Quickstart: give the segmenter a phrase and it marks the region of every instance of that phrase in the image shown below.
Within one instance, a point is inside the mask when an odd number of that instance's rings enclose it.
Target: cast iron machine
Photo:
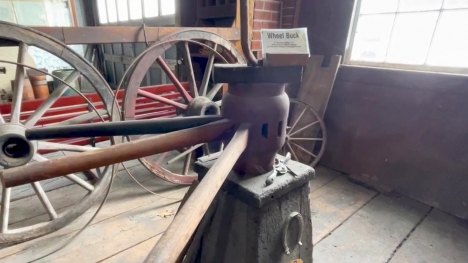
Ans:
[[[243,0],[241,6],[243,51],[250,65],[214,65],[214,82],[229,83],[229,88],[222,101],[222,115],[124,122],[61,126],[32,129],[15,133],[20,135],[11,145],[5,144],[9,152],[8,158],[21,157],[18,163],[23,164],[29,155],[21,154],[20,142],[32,148],[30,140],[84,137],[92,133],[96,136],[126,136],[142,134],[159,134],[153,137],[146,138],[74,155],[21,166],[12,165],[0,175],[5,189],[56,177],[107,166],[125,161],[213,141],[224,141],[228,146],[219,154],[217,159],[200,159],[196,166],[201,181],[181,208],[171,224],[147,258],[146,262],[292,262],[312,262],[312,230],[308,194],[308,182],[314,173],[313,169],[276,154],[286,141],[289,100],[285,90],[285,83],[300,82],[302,77],[302,66],[270,67],[259,65],[250,50],[247,26],[248,1]]]

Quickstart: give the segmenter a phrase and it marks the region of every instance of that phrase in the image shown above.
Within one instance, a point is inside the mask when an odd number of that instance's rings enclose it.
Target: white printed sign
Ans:
[[[307,33],[307,28],[298,28],[294,29],[261,29],[262,51],[263,54],[309,54],[309,49]]]

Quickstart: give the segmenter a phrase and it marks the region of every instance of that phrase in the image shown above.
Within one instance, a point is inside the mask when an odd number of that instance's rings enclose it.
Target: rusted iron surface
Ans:
[[[152,42],[157,41],[169,34],[184,30],[200,30],[215,33],[231,41],[235,41],[240,39],[240,31],[236,28],[212,28],[198,27],[194,28],[178,27],[146,27],[146,39],[144,35],[143,27],[34,27],[32,28],[49,35],[67,44],[94,44],[117,43],[146,43],[146,41]]]
[[[215,140],[219,138],[223,133],[232,127],[232,121],[222,121],[198,127],[179,131],[117,145],[102,149],[87,152],[77,155],[54,159],[42,162],[32,163],[27,166],[18,167],[2,171],[1,175],[2,183],[5,188],[11,187],[57,177],[69,174],[114,164],[139,158],[150,155],[161,153]]]
[[[254,66],[258,66],[259,62],[255,56],[253,54],[250,48],[249,24],[249,1],[247,0],[240,0],[240,10],[241,18],[240,16],[241,28],[241,44],[244,55],[245,56],[247,60],[249,65]]]
[[[276,154],[283,144],[285,140],[287,119],[289,108],[289,100],[285,90],[285,84],[231,84],[230,82],[228,93],[224,95],[222,103],[223,116],[232,120],[237,124],[243,123],[247,123],[251,124],[251,131],[247,148],[236,165],[235,170],[240,173],[254,175],[263,174],[272,171]]]

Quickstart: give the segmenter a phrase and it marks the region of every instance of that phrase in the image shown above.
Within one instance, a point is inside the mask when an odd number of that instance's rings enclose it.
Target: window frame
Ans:
[[[361,4],[363,0],[355,0],[350,26],[348,32],[347,40],[344,54],[343,65],[355,66],[374,67],[387,69],[404,70],[422,71],[429,72],[446,73],[457,74],[468,74],[468,68],[456,67],[439,66],[423,65],[405,64],[395,63],[381,62],[361,61],[357,61],[351,60],[351,56],[353,48],[356,31],[358,23],[360,16]],[[410,13],[408,12],[396,12],[395,15],[402,13]],[[437,29],[439,19],[438,19],[434,33]],[[443,12],[442,6],[439,12]],[[429,49],[432,47],[430,45]]]

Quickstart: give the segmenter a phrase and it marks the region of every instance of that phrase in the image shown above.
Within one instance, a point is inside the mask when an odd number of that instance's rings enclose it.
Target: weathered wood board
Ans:
[[[295,96],[297,93],[297,99],[311,106],[318,114],[320,118],[323,118],[327,107],[330,96],[332,92],[335,80],[341,60],[341,56],[333,56],[328,67],[322,67],[324,57],[319,55],[312,55],[309,59],[307,67],[305,68],[303,80],[300,86],[299,90],[291,90],[290,96]],[[316,117],[311,114],[305,114],[300,120],[297,125],[298,128],[303,127],[313,122],[317,121]],[[312,129],[310,128],[297,134],[296,137],[303,138],[309,138],[317,136],[319,131],[317,128]],[[294,151],[300,160],[305,163],[309,163],[310,156],[306,153],[302,151],[295,146],[293,146]],[[302,142],[300,145],[313,153],[313,151],[316,142]],[[293,110],[294,120],[300,117],[301,110]]]
[[[438,210],[434,209],[415,231],[411,235],[408,239],[396,253],[389,263],[419,263],[423,262],[450,263],[464,263],[468,261],[468,222],[462,220]]]
[[[394,251],[399,245],[430,209],[430,207],[416,201],[403,197],[388,197],[383,195],[379,195],[342,224],[341,226],[320,242],[314,248],[314,263],[328,263],[332,262],[347,263],[366,263],[387,262]]]
[[[311,207],[312,211],[313,231],[313,243],[316,244],[362,207],[378,193],[375,192],[349,182],[345,177],[339,177],[321,188],[310,194]]]

